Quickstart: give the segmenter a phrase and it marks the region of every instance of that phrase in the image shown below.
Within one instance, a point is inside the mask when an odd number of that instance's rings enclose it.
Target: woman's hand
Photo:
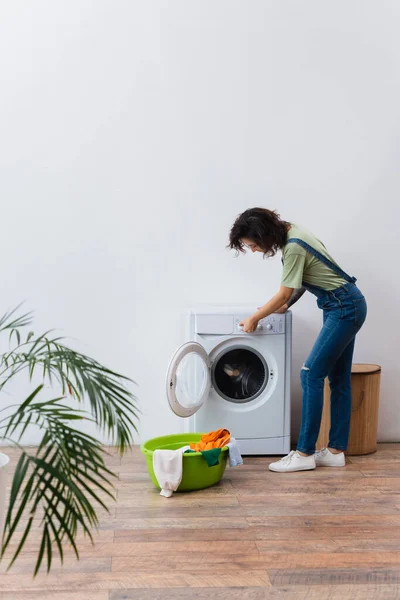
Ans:
[[[250,333],[254,332],[256,329],[258,324],[258,320],[253,317],[248,317],[239,323],[239,324],[242,328],[243,332]]]

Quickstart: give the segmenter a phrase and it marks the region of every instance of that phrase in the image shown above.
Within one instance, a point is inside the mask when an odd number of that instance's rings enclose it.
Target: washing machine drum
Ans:
[[[263,357],[257,353],[246,348],[236,348],[225,353],[216,361],[213,374],[214,386],[220,395],[228,401],[239,403],[249,402],[259,396],[265,388],[268,380],[268,367]]]

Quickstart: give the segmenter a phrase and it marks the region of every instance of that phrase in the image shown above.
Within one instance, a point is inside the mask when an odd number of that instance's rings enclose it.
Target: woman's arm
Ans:
[[[284,313],[300,299],[304,294],[306,290],[304,287],[300,287],[302,288],[294,289],[291,297],[287,303],[286,303],[279,309],[275,312],[282,313]]]
[[[251,316],[243,320],[240,324],[244,332],[250,333],[255,331],[259,321],[273,313],[285,304],[289,302],[293,293],[293,288],[288,288],[284,286],[281,286],[279,291],[271,299],[271,300],[261,307]]]

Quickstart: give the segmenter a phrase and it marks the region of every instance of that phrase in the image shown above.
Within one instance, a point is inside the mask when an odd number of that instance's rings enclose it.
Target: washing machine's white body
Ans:
[[[290,450],[290,392],[291,370],[291,311],[282,315],[274,314],[261,321],[256,332],[248,334],[242,332],[238,323],[254,312],[254,308],[238,307],[192,309],[187,316],[187,342],[184,352],[187,360],[199,351],[202,356],[195,364],[186,363],[185,382],[177,395],[179,384],[177,373],[182,378],[183,369],[179,366],[180,358],[172,361],[167,382],[167,394],[173,393],[174,401],[170,405],[176,413],[187,417],[184,427],[186,432],[207,432],[221,428],[227,428],[239,443],[243,455],[255,455],[287,454]],[[175,410],[173,403],[186,406],[181,413]],[[191,398],[203,398],[198,401]]]

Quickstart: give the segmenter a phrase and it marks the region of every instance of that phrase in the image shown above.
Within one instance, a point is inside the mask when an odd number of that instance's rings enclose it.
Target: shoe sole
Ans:
[[[304,471],[309,470],[313,470],[317,467],[313,466],[311,467],[303,467],[291,469],[276,470],[269,467],[269,470],[272,472],[284,473],[293,472]]]

